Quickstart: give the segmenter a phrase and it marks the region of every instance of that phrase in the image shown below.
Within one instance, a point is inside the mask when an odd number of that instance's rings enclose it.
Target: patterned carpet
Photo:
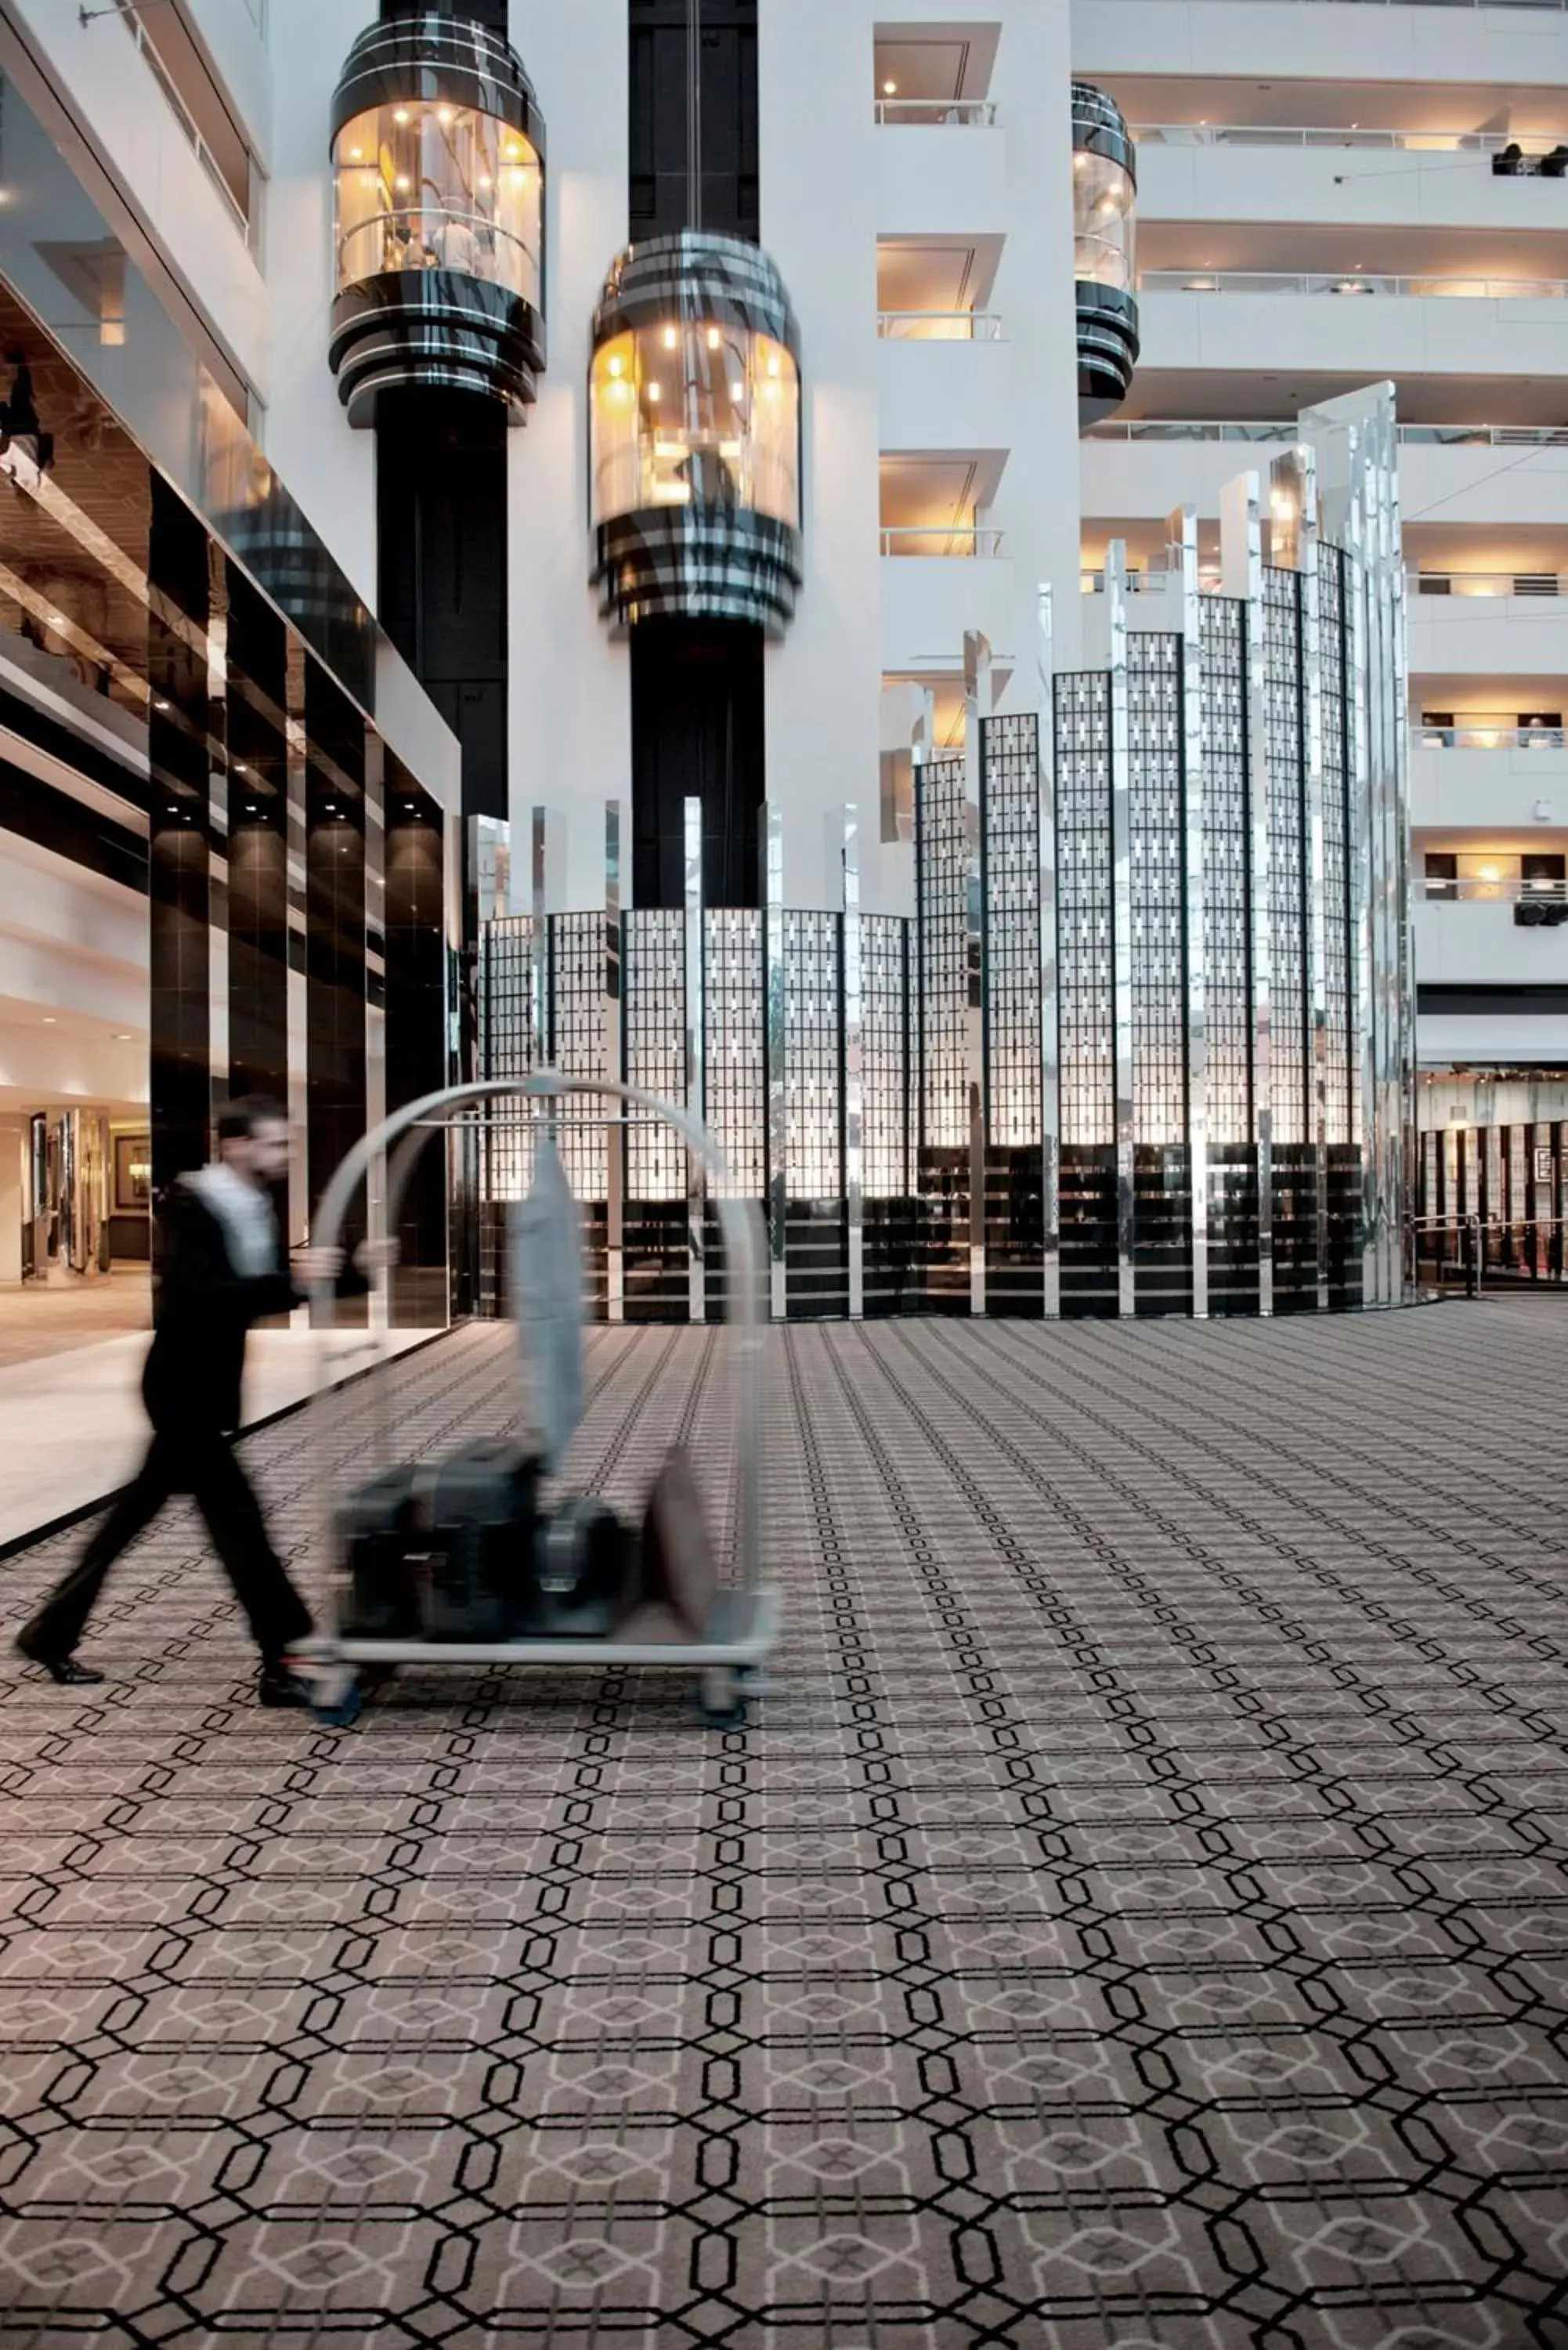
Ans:
[[[407,1675],[342,1733],[253,1709],[246,1644],[191,1520],[172,1513],[124,1563],[87,1648],[116,1678],[78,1693],[1,1668],[0,2344],[536,2346],[536,2350],[716,2344],[835,2350],[1262,2350],[1568,2345],[1568,1752],[1564,1752],[1563,1309],[1501,1300],[1370,1319],[1223,1328],[910,1325],[797,1329],[773,1341],[768,1482],[788,1633],[755,1727],[704,1732],[672,1676]],[[463,1333],[366,1383],[350,1415],[285,1422],[248,1448],[283,1534],[307,1565],[334,1459],[369,1457],[377,1392],[408,1443],[433,1447],[508,1422],[505,1333]],[[597,1335],[580,1475],[629,1503],[676,1432],[719,1462],[732,1390],[711,1337],[649,1329]],[[75,1546],[64,1537],[0,1568],[8,1626]]]

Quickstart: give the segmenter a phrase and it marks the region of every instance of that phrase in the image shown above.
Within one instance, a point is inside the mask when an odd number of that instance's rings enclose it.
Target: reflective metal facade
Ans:
[[[1033,705],[992,715],[978,657],[965,750],[916,764],[914,916],[861,910],[861,827],[846,808],[843,910],[786,909],[780,891],[784,813],[769,807],[765,907],[703,912],[699,934],[675,916],[627,915],[626,1028],[639,1070],[691,1071],[689,1097],[715,1130],[737,1190],[768,1204],[774,1315],[924,1312],[1044,1317],[1319,1312],[1397,1302],[1402,1295],[1399,1237],[1411,1098],[1407,955],[1400,888],[1406,833],[1396,515],[1380,473],[1381,419],[1375,400],[1296,453],[1291,496],[1264,532],[1255,478],[1233,500],[1247,597],[1199,592],[1194,517],[1172,516],[1170,571],[1159,598],[1127,594],[1121,549],[1112,546],[1098,629],[1106,666],[1053,673],[1045,598]],[[570,973],[604,917],[556,916],[549,926],[557,1036],[593,1028],[586,974],[578,1014]],[[678,1201],[678,1170],[637,1155],[629,1190]],[[685,1035],[701,996],[701,1055]],[[1523,1186],[1511,1162],[1494,1182]]]

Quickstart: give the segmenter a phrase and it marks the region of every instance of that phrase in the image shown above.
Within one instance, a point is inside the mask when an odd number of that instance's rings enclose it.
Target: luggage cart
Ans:
[[[315,1683],[317,1718],[334,1726],[348,1726],[360,1711],[359,1671],[410,1665],[584,1667],[635,1665],[693,1670],[697,1714],[711,1728],[736,1728],[745,1723],[755,1680],[779,1636],[779,1593],[763,1581],[760,1449],[762,1431],[759,1290],[763,1255],[761,1212],[755,1204],[722,1196],[714,1199],[724,1250],[726,1322],[735,1348],[739,1443],[734,1581],[718,1589],[701,1633],[689,1638],[522,1638],[493,1642],[357,1636],[338,1629],[338,1603],[345,1579],[335,1516],[328,1514],[327,1539],[331,1562],[327,1627],[300,1646],[299,1655]],[[545,1072],[444,1088],[396,1111],[349,1151],[328,1184],[314,1223],[313,1243],[336,1248],[354,1194],[385,1170],[386,1228],[395,1231],[400,1203],[418,1158],[435,1134],[483,1131],[489,1104],[513,1104],[516,1125],[535,1133],[562,1125],[555,1106],[566,1097],[607,1098],[614,1106],[569,1123],[614,1128],[639,1122],[668,1123],[711,1175],[724,1176],[724,1163],[703,1126],[687,1112],[635,1086]],[[319,1409],[327,1409],[345,1380],[381,1357],[380,1340],[373,1331],[336,1329],[332,1284],[322,1284],[311,1301],[328,1349]]]

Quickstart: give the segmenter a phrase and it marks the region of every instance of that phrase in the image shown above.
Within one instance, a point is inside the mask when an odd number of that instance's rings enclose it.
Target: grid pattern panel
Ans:
[[[801,1201],[836,1200],[842,1196],[842,1078],[840,996],[840,915],[797,910],[784,914],[784,959],[785,1009],[785,1164],[787,1196]]]
[[[1477,1202],[1478,1212],[1484,1205],[1485,1213],[1501,1217],[1506,1212],[1503,1184],[1503,1144],[1502,1130],[1495,1126],[1484,1128],[1485,1201]],[[1451,1140],[1456,1139],[1452,1128],[1447,1130]]]
[[[559,914],[549,919],[552,1056],[556,1067],[564,1075],[586,1077],[606,1076],[609,1068],[605,1017],[607,942],[603,912]],[[572,1121],[605,1107],[585,1097],[581,1107],[570,1101],[564,1111],[560,1142],[562,1163],[576,1197],[586,1203],[604,1201],[607,1188],[607,1139],[603,1128],[574,1125]]]
[[[1325,1115],[1326,1140],[1331,1144],[1346,1144],[1352,1139],[1350,989],[1351,983],[1347,804],[1346,717],[1343,558],[1338,549],[1324,544],[1319,551],[1323,788],[1324,838]]]
[[[478,990],[478,1068],[484,1080],[527,1076],[535,1065],[533,1014],[535,924],[533,916],[498,917],[483,925],[480,944],[480,983]],[[482,1130],[482,1197],[492,1202],[524,1198],[532,1178],[532,1140],[518,1128],[509,1105],[485,1112]]]
[[[1140,1145],[1171,1146],[1187,1140],[1183,781],[1181,768],[1181,712],[1180,639],[1176,634],[1138,632],[1128,639],[1128,714],[1132,785],[1130,799],[1131,941],[1134,1136]]]
[[[1516,1123],[1505,1130],[1508,1136],[1508,1172],[1509,1192],[1507,1214],[1511,1220],[1519,1221],[1529,1216],[1528,1166],[1528,1130],[1523,1125]]]
[[[1038,719],[1027,712],[991,719],[983,724],[983,828],[985,860],[985,946],[987,1041],[988,1139],[1001,1149],[1039,1145],[1043,1133],[1040,925],[1040,821]]]
[[[625,917],[625,1022],[627,1080],[680,1106],[686,1105],[686,1053],[685,915],[676,909],[631,910]],[[633,1124],[628,1130],[628,1198],[639,1201],[682,1201],[686,1191],[685,1149],[670,1128],[661,1123],[656,1126]]]
[[[1249,948],[1249,814],[1245,701],[1245,608],[1240,599],[1206,596],[1201,599],[1204,872],[1203,941],[1206,993],[1208,1118],[1210,1143],[1221,1150],[1247,1144],[1251,1131],[1251,1010]]]
[[[1104,1146],[1115,1142],[1113,920],[1110,823],[1111,782],[1109,681],[1105,671],[1060,674],[1056,681],[1056,793],[1061,1119],[1061,1140],[1064,1146]]]
[[[1299,1144],[1307,1139],[1306,1105],[1303,792],[1299,574],[1272,565],[1264,569],[1266,758],[1269,784],[1271,1002],[1273,1136],[1277,1144]]]
[[[917,803],[918,891],[920,969],[919,1004],[922,1046],[922,1139],[927,1149],[962,1149],[969,1142],[967,1023],[969,1005],[968,941],[968,854],[965,837],[965,762],[961,756],[929,761],[920,773]]]
[[[753,909],[705,911],[704,1002],[706,1122],[730,1170],[728,1180],[711,1179],[709,1194],[762,1201],[766,1191],[766,1122],[763,972],[761,912]]]
[[[863,1191],[867,1200],[909,1197],[909,1096],[908,1039],[907,922],[901,917],[869,915],[861,917],[863,1146]]]

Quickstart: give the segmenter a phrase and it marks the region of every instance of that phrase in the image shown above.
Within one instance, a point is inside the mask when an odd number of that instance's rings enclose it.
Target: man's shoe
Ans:
[[[309,1708],[313,1701],[313,1691],[309,1681],[283,1663],[264,1666],[258,1679],[258,1702],[265,1708]]]
[[[106,1677],[101,1671],[80,1663],[70,1656],[56,1657],[40,1650],[23,1634],[15,1642],[16,1652],[26,1659],[42,1668],[57,1685],[96,1685],[103,1682]]]

